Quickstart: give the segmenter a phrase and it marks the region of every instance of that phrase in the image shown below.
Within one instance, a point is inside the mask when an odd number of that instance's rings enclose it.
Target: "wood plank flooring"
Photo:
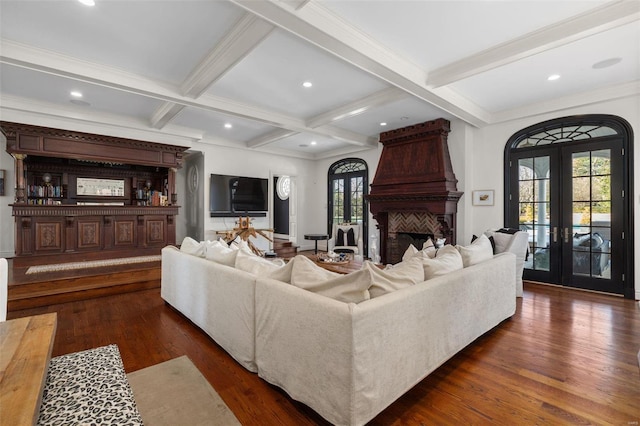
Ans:
[[[637,354],[640,349],[640,305],[634,300],[529,283],[525,283],[524,299],[518,299],[517,314],[474,342],[418,384],[376,417],[370,425],[486,424],[604,424],[637,425],[640,420],[640,371]],[[309,408],[292,400],[281,390],[266,383],[240,366],[207,336],[179,313],[163,302],[158,288],[130,293],[11,312],[10,318],[49,312],[58,312],[58,327],[53,352],[54,356],[114,343],[119,346],[127,373],[183,355],[189,356],[243,425],[322,425],[327,423]]]

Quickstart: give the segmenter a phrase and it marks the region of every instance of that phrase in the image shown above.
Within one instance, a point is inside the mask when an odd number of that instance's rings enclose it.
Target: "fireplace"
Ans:
[[[397,263],[408,246],[407,234],[431,235],[435,238],[444,238],[447,243],[455,244],[455,225],[458,202],[463,193],[457,191],[457,180],[453,172],[447,144],[447,136],[450,130],[450,122],[444,119],[438,119],[379,134],[383,147],[380,161],[367,198],[374,218],[378,223],[380,231],[380,254],[382,263]]]

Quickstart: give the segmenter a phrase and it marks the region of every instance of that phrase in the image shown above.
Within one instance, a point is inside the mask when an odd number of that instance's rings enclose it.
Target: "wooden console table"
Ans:
[[[0,391],[0,411],[2,415],[2,423],[9,425],[19,425],[36,424],[39,412],[57,325],[57,313],[50,313],[42,315],[21,318],[0,323]]]

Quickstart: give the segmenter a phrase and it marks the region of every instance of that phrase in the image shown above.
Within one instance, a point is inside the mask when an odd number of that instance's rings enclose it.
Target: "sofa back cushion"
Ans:
[[[242,249],[236,251],[235,268],[251,273],[258,276],[268,276],[273,272],[285,265],[284,261],[280,259],[269,260]]]
[[[206,244],[206,258],[213,261],[229,266],[234,267],[236,262],[236,257],[240,250],[229,247],[226,243],[218,241],[208,241]]]
[[[307,257],[302,255],[298,255],[291,260],[293,263],[291,273],[291,285],[341,301],[349,303],[358,303],[370,299],[369,288],[371,285],[371,275],[368,270],[363,269],[359,271],[350,273],[345,275],[329,271],[317,265]]]

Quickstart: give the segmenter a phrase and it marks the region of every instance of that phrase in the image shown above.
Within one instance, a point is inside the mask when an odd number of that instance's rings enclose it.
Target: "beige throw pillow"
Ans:
[[[182,242],[180,246],[180,251],[189,254],[194,255],[200,257],[205,257],[206,247],[204,242],[199,242],[190,237],[185,237]]]
[[[371,276],[371,284],[369,291],[371,298],[378,297],[387,293],[414,285],[420,282],[424,281],[424,271],[421,259],[415,256],[414,258],[401,262],[388,269],[381,269],[372,262],[366,261],[363,265],[363,269],[368,270]]]
[[[219,241],[212,241],[207,243],[206,258],[215,262],[229,266],[234,267],[236,262],[236,258],[239,250],[235,250],[227,246],[227,244]]]
[[[344,275],[329,271],[317,265],[305,256],[300,255],[292,259],[291,284],[297,287],[332,298],[341,301],[349,303],[358,303],[370,299],[369,288],[371,285],[371,276],[368,270],[362,270]]]
[[[422,260],[424,271],[424,279],[428,280],[435,277],[445,275],[450,272],[452,272],[463,268],[463,263],[462,258],[458,250],[453,245],[446,245],[437,251],[435,258],[429,258],[428,256],[424,256]]]
[[[456,246],[462,257],[464,268],[490,259],[493,257],[493,249],[491,243],[486,235],[482,234],[468,246]]]

